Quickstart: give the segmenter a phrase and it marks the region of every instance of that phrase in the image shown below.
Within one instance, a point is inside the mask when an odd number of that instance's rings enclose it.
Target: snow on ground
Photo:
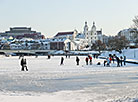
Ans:
[[[120,67],[116,67],[116,63],[111,65],[111,67],[103,67],[103,59],[93,59],[93,65],[85,65],[85,56],[80,57],[80,64],[81,65],[77,66],[75,60],[75,56],[67,59],[64,56],[64,65],[60,66],[60,56],[55,56],[48,60],[47,57],[42,56],[37,58],[33,57],[26,57],[28,65],[29,71],[21,72],[20,61],[19,57],[0,57],[0,102],[138,102],[138,65],[128,64],[125,66]],[[97,62],[101,62],[101,65],[97,65],[96,66]]]

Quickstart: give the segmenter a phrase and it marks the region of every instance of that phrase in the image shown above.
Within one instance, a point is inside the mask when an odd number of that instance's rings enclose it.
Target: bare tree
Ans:
[[[114,37],[108,41],[108,48],[111,50],[115,50],[121,52],[122,49],[128,46],[129,42],[125,37],[126,36],[119,36],[121,37],[116,36]]]
[[[106,45],[102,42],[99,40],[98,40],[94,43],[93,44],[91,47],[92,50],[95,50],[100,52],[106,49]]]
[[[134,42],[135,42],[137,46],[138,44],[137,45],[138,42],[138,15],[134,17],[133,21],[134,25],[133,26],[133,31],[132,32],[134,33],[133,38],[134,38]]]
[[[134,27],[137,28],[138,28],[138,16],[135,16],[133,20],[134,24]]]

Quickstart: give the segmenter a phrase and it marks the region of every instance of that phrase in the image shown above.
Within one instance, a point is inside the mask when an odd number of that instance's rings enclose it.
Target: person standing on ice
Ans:
[[[48,55],[48,59],[50,59],[50,55]]]
[[[124,65],[126,65],[126,56],[124,56]]]
[[[110,58],[108,56],[106,60],[107,62],[107,66],[110,67]]]
[[[26,67],[26,71],[28,71],[27,64],[27,63],[26,59],[24,59],[24,65],[23,65],[25,69]]]
[[[87,66],[88,64],[88,62],[89,58],[87,57],[85,58],[86,64]]]
[[[122,66],[123,59],[122,55],[120,58],[120,63],[122,67],[123,65]]]
[[[79,65],[79,62],[80,60],[77,56],[76,59],[77,65]]]
[[[112,58],[112,57],[109,57],[110,62],[111,64]]]
[[[21,67],[22,65],[21,71],[22,71],[26,70],[24,69],[25,67],[27,72],[28,71],[27,67],[26,63],[27,65],[26,59],[22,58],[21,61]]]
[[[21,71],[24,71],[24,58],[22,58],[21,61],[21,68],[22,66]]]
[[[108,60],[104,60],[104,67],[106,65],[107,61]]]
[[[63,65],[64,59],[65,58],[61,57],[61,61],[60,65]]]
[[[120,67],[120,61],[119,57],[116,56],[117,66],[118,67]]]
[[[117,55],[113,54],[112,57],[113,64],[115,61],[115,56]]]
[[[90,65],[92,65],[92,58],[89,54],[88,56],[90,61]]]

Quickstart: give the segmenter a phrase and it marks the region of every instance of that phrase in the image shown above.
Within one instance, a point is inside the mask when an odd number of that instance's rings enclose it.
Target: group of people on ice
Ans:
[[[123,61],[125,66],[126,64],[126,56],[122,57],[121,55],[120,58],[118,57],[114,54],[113,55],[111,54],[108,55],[110,56],[105,59],[107,60],[104,60],[104,66],[110,66],[110,65],[113,61],[113,64],[116,60],[117,64],[117,67],[123,66]]]
[[[86,65],[88,65],[89,62],[91,66],[92,64],[92,56],[88,55],[89,56],[85,58]]]
[[[110,65],[113,61],[113,64],[116,60],[117,64],[117,67],[123,66],[123,61],[125,66],[126,64],[126,56],[122,57],[122,55],[120,58],[118,57],[114,54],[113,55],[109,54],[109,57],[106,58],[106,60],[104,60],[104,66],[110,66]],[[24,70],[28,71],[26,59],[22,56],[23,57],[19,57],[19,59],[22,58],[21,61],[20,65],[21,63],[21,71],[26,71]],[[93,56],[89,55],[85,58],[86,65],[92,65],[92,57]],[[77,55],[76,57],[76,65],[79,65],[80,61],[80,59]],[[61,60],[60,65],[63,65],[64,61],[64,57],[61,57]],[[48,56],[48,59],[50,59],[50,56]],[[96,64],[99,65],[100,65],[100,61],[99,63]]]
[[[92,65],[92,56],[88,55],[85,59],[85,60],[87,66],[88,64]],[[79,65],[80,61],[80,59],[77,55],[76,57],[76,65]],[[62,56],[61,59],[60,65],[63,65],[64,59]],[[67,57],[66,56],[66,58],[67,58]]]

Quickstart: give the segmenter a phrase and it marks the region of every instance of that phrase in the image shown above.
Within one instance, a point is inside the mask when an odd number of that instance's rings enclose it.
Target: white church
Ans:
[[[94,44],[95,42],[95,41],[99,40],[103,42],[102,29],[98,31],[96,29],[95,22],[93,22],[93,24],[91,28],[91,29],[90,31],[87,23],[88,22],[85,22],[84,31],[83,32],[85,39],[86,40],[87,40],[88,45],[91,46],[93,42]]]
[[[84,30],[83,33],[78,33],[78,31],[77,30],[65,32],[59,32],[54,36],[55,37],[51,39],[50,44],[50,49],[53,50],[67,50],[65,51],[70,50],[82,50],[86,48],[86,46],[87,46],[91,47],[93,43],[94,43],[98,40],[102,41],[103,42],[102,30],[98,31],[96,29],[95,23],[94,21],[91,29],[90,31],[89,28],[87,24],[87,22],[85,22]]]

